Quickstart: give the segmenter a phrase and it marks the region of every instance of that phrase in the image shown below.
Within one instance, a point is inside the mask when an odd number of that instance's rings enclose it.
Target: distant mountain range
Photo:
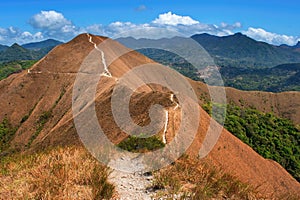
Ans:
[[[280,45],[282,46],[276,46],[261,42],[256,41],[240,33],[229,36],[221,37],[205,34],[199,34],[191,37],[201,45],[210,55],[214,60],[215,64],[220,67],[220,72],[224,81],[225,86],[234,87],[243,90],[255,90],[276,92],[287,91],[300,91],[299,83],[300,75],[300,47],[300,42],[294,46]],[[159,49],[153,49],[140,49],[139,52],[160,63],[167,65],[175,69],[184,75],[194,80],[200,80],[198,70],[200,65],[196,66],[191,65],[184,59],[173,53]],[[152,40],[148,39],[138,39],[130,38],[121,38],[117,40],[125,45],[130,44],[134,46],[151,46],[151,44],[164,43],[164,44],[173,43],[182,39],[178,37],[167,39]]]
[[[300,41],[297,41],[299,42],[295,45],[293,46],[285,45],[287,44],[280,45],[280,47],[289,48],[294,49],[298,49],[299,51],[300,47]]]
[[[218,66],[225,67],[250,68],[268,68],[273,67],[277,65],[289,63],[300,63],[300,52],[298,48],[300,45],[300,43],[292,47],[290,46],[275,46],[264,42],[260,42],[250,38],[247,36],[240,33],[237,33],[233,35],[221,37],[211,35],[204,33],[206,34],[200,34],[194,35],[190,37],[200,44],[210,55]],[[130,37],[128,38],[122,38],[118,39],[121,43],[126,44],[133,44],[138,45],[145,44],[146,46],[150,44],[161,43],[173,43],[177,40],[183,40],[179,37],[176,37],[169,39],[166,38],[157,40],[145,39],[135,39]],[[151,54],[154,55],[153,51]],[[155,57],[159,56],[159,54]]]
[[[198,34],[191,37],[193,39],[203,46],[206,51],[213,57],[216,64],[222,67],[252,68],[256,69],[261,68],[268,68],[287,63],[300,63],[300,40],[297,45],[293,46],[284,45],[278,46],[271,45],[263,42],[259,42],[240,33],[235,33],[237,34],[222,37],[206,34]],[[18,60],[34,60],[39,59],[48,53],[51,49],[60,44],[62,44],[62,42],[53,39],[49,39],[44,41],[26,44],[22,45],[14,44],[11,46],[0,45],[0,63]],[[137,40],[133,38],[123,38],[117,40],[123,43],[129,42],[142,43],[150,43],[169,40],[172,43],[183,38],[178,37],[174,37],[176,38],[155,40],[147,39],[141,39]]]
[[[23,60],[37,60],[43,57],[44,56],[52,49],[56,46],[62,43],[62,42],[55,40],[51,39],[43,41],[34,43],[30,43],[22,45],[22,46],[16,43],[11,46],[0,45],[0,63],[7,62]]]
[[[0,43],[0,51],[2,51],[8,48],[8,46],[2,45]]]
[[[299,65],[300,61],[300,41],[294,46],[282,45],[276,46],[254,40],[240,33],[228,36],[220,37],[207,34],[200,34],[190,37],[198,42],[211,56],[220,69],[225,86],[234,87],[243,90],[258,90],[275,92],[296,90],[300,91],[299,83],[300,75]],[[15,67],[14,61],[33,60],[37,60],[43,57],[53,48],[63,42],[51,39],[43,41],[21,45],[15,44],[11,46],[0,45],[0,64],[5,63],[0,68],[4,65],[6,73],[1,77],[5,77],[12,72]],[[158,62],[170,66],[186,76],[196,80],[200,80],[198,70],[192,65],[179,56],[169,52],[157,49],[140,49],[139,52]],[[179,41],[183,41],[187,38],[176,37],[168,39],[166,38],[157,40],[145,39],[136,39],[130,37],[126,38],[119,38],[118,41],[125,45],[130,44],[134,44],[139,45],[144,44],[147,46],[157,43],[175,43]]]
[[[23,48],[34,50],[39,50],[45,48],[54,47],[60,44],[62,44],[62,42],[52,39],[49,39],[44,41],[38,42],[30,43],[22,45]]]
[[[236,33],[236,34],[228,36],[222,37],[215,36],[207,34],[200,34],[190,37],[203,46],[208,52],[215,60],[216,64],[220,66],[230,67],[247,68],[262,68],[273,67],[277,65],[289,63],[295,63],[300,62],[300,52],[294,50],[299,46],[299,43],[293,47],[284,48],[283,46],[276,46],[263,42],[259,42],[244,35],[240,33]]]

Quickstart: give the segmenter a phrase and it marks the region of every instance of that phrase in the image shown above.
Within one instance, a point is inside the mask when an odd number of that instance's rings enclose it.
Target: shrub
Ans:
[[[156,136],[152,136],[147,138],[143,138],[135,136],[131,136],[129,137],[118,144],[118,148],[119,147],[124,150],[126,150],[132,152],[138,152],[153,151],[164,147],[166,145]]]
[[[12,140],[14,136],[17,129],[13,127],[10,123],[7,118],[4,118],[1,124],[0,125],[0,152],[1,152],[7,149],[9,146],[10,141]]]

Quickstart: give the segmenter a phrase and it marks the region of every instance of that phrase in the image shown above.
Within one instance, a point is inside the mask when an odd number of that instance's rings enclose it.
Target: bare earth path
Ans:
[[[110,175],[109,179],[115,186],[119,197],[116,199],[125,200],[152,200],[151,196],[153,196],[153,192],[151,195],[151,192],[147,191],[147,187],[151,185],[152,180],[152,176],[144,176],[142,172],[130,173],[114,170]]]

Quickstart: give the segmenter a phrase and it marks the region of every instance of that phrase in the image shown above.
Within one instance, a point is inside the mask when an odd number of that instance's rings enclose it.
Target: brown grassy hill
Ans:
[[[294,91],[278,93],[267,92],[257,91],[243,91],[232,88],[227,87],[225,88],[226,92],[227,102],[232,103],[238,106],[257,109],[262,112],[271,112],[280,117],[286,118],[291,120],[295,125],[300,125],[300,92],[294,92]],[[209,97],[207,87],[206,85],[200,82],[193,82],[194,88],[197,88],[198,95],[199,95],[202,103],[209,101]]]
[[[84,59],[94,47],[86,34],[82,34],[71,41],[55,48],[50,53],[31,68],[30,73],[26,71],[11,76],[0,82],[0,105],[2,109],[0,116],[0,120],[7,118],[18,129],[11,143],[11,149],[35,151],[58,145],[82,145],[75,130],[72,113],[72,91],[77,72]],[[220,138],[212,151],[205,159],[242,181],[257,187],[262,194],[279,196],[284,193],[300,194],[300,184],[289,175],[279,164],[263,158],[223,128]],[[167,143],[171,141],[179,127],[180,122],[179,118],[181,109],[173,110],[174,104],[170,100],[170,92],[157,86],[148,85],[139,90],[132,96],[131,105],[131,115],[134,121],[144,126],[150,122],[147,110],[153,103],[159,103],[169,110],[169,124],[166,137]],[[114,78],[102,77],[98,85],[95,105],[100,125],[110,140],[117,144],[129,136],[120,130],[114,121],[111,111],[110,101],[115,82]],[[120,77],[135,66],[153,62],[149,59],[136,52],[131,52],[115,60],[108,68],[114,77]],[[191,155],[197,155],[211,120],[208,114],[199,107],[201,117],[196,138],[187,152]],[[106,58],[113,57],[117,52],[127,48],[115,42],[105,50]],[[99,44],[107,38],[92,36],[95,43]],[[204,88],[193,82],[195,88],[205,92]],[[243,98],[247,98],[246,92]],[[282,108],[288,105],[288,101]],[[216,128],[220,125],[214,124]]]

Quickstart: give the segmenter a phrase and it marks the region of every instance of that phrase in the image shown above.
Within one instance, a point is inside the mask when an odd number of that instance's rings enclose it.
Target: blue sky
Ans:
[[[118,33],[137,28],[145,27],[149,29],[155,27],[170,29],[178,31],[184,35],[189,36],[198,33],[206,32],[212,34],[221,36],[241,32],[255,39],[278,45],[284,43],[292,45],[296,44],[300,37],[300,29],[299,24],[300,14],[299,10],[300,6],[300,1],[292,0],[281,1],[277,0],[253,0],[249,1],[235,0],[214,0],[208,1],[190,0],[186,1],[180,0],[113,0],[109,1],[93,0],[75,0],[71,1],[67,0],[13,0],[13,1],[0,1],[0,44],[11,44],[15,42],[22,43],[41,40],[49,38],[53,38],[65,41],[69,40],[78,34],[84,32],[90,32],[96,34],[112,37]],[[149,34],[149,30],[133,36],[138,37],[155,37]]]

